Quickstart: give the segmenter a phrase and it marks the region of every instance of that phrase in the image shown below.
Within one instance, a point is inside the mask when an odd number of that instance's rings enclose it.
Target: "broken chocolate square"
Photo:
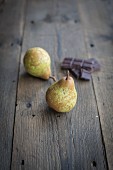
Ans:
[[[91,73],[88,71],[84,69],[81,69],[81,73],[80,78],[84,80],[88,80],[88,82],[91,78]]]

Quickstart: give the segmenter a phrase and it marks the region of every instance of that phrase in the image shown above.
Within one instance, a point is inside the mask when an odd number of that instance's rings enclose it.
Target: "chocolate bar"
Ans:
[[[100,69],[100,65],[96,59],[94,58],[87,59],[83,60],[85,59],[70,58],[64,58],[63,63],[62,61],[61,68],[64,69],[69,69],[76,78],[79,78],[85,80],[90,80],[91,78],[91,73],[95,71],[99,71]]]
[[[100,65],[97,61],[96,59],[92,58],[86,60],[80,59],[66,58],[65,57],[61,65],[61,66],[63,69],[67,69],[76,68],[77,69],[82,68],[87,70],[91,72],[97,71],[100,70]]]

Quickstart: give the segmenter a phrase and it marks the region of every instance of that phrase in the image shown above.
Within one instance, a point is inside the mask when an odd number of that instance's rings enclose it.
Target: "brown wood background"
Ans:
[[[0,159],[0,170],[87,170],[102,170],[113,169],[113,106],[112,102],[113,96],[113,10],[113,4],[112,0],[64,0],[21,0],[17,1],[13,0],[8,0],[0,5],[0,74]],[[92,80],[89,82],[80,81],[74,78],[76,87],[78,94],[78,99],[77,104],[71,112],[61,114],[55,112],[48,107],[45,100],[45,93],[48,87],[53,83],[51,80],[46,81],[27,75],[23,66],[23,57],[27,49],[36,46],[44,48],[50,54],[52,63],[51,66],[52,72],[59,80],[67,73],[61,69],[60,65],[64,57],[87,58],[94,57],[102,64],[101,71],[92,74]]]

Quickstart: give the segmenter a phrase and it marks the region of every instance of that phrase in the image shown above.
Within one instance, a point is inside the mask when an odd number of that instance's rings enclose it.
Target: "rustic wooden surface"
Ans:
[[[87,170],[102,170],[113,169],[113,133],[112,129],[113,121],[113,107],[112,102],[113,90],[112,86],[113,82],[113,40],[112,27],[113,16],[112,12],[113,8],[113,2],[109,0],[104,1],[100,0],[73,0],[71,3],[70,0],[34,0],[18,1],[10,0],[0,5],[0,18],[1,22],[0,29],[0,73],[0,96],[1,100],[0,111],[0,132],[1,136],[0,145],[0,170],[33,170]],[[39,46],[47,50],[51,57],[52,62],[51,67],[53,75],[58,79],[62,78],[67,72],[61,70],[60,65],[64,57],[70,57],[83,58],[94,57],[103,64],[101,71],[93,74],[90,82],[79,81],[74,78],[76,87],[78,94],[78,99],[77,104],[73,110],[69,113],[60,114],[55,112],[47,106],[45,99],[45,93],[48,87],[53,83],[52,80],[45,81],[40,79],[29,76],[25,71],[23,65],[23,57],[27,49],[35,46]]]
[[[10,168],[11,158],[12,147],[13,133],[13,129],[15,112],[16,98],[16,94],[18,78],[19,58],[20,57],[22,38],[23,33],[24,13],[25,1],[19,1],[15,3],[15,0],[11,0],[6,3],[1,5],[0,8],[0,169],[2,170],[6,170]]]
[[[113,126],[113,106],[110,101],[112,101],[113,91],[112,85],[113,83],[113,23],[113,13],[111,16],[110,8],[113,11],[113,1],[111,6],[110,0],[105,2],[96,0],[95,2],[93,1],[87,0],[87,2],[82,4],[83,0],[80,0],[78,4],[83,25],[84,32],[85,34],[86,44],[88,52],[89,57],[94,57],[98,59],[102,65],[102,67],[101,72],[99,72],[95,74],[93,74],[93,85],[95,93],[97,104],[102,130],[103,137],[103,141],[105,144],[108,161],[109,169],[113,169],[113,130],[112,132]],[[91,47],[91,45],[92,44],[95,46]],[[107,6],[107,10],[105,10],[106,8]],[[110,6],[107,5],[109,4]],[[88,8],[89,10],[86,9]]]

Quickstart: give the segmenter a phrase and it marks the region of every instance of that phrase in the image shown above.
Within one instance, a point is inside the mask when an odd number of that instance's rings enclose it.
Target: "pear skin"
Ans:
[[[36,47],[28,49],[24,57],[23,61],[25,69],[30,75],[44,79],[49,79],[51,72],[51,67],[50,69],[51,62],[49,54],[43,49],[39,47]]]
[[[68,78],[66,77],[64,77],[60,80],[49,87],[46,93],[46,100],[49,106],[50,107],[56,111],[59,112],[68,112],[73,109],[76,103],[77,99],[77,91],[76,91],[74,82],[73,78],[69,76]]]

